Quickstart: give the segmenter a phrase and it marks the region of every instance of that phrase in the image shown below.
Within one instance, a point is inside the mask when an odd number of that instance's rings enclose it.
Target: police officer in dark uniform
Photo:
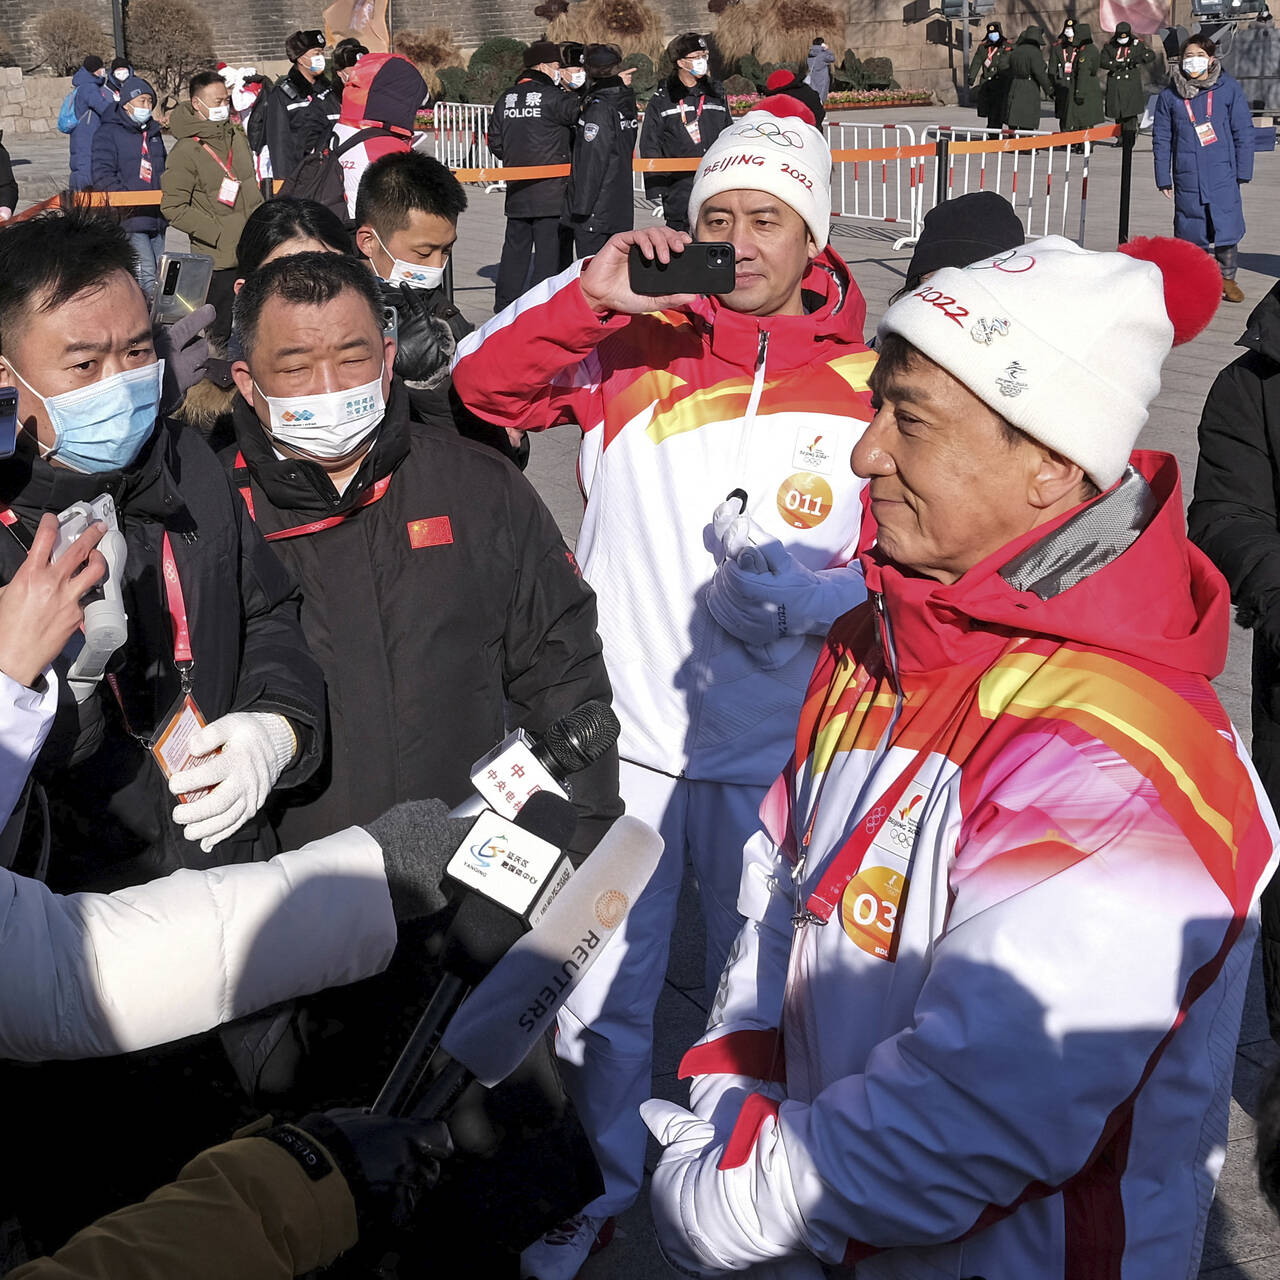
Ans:
[[[588,44],[582,58],[588,82],[577,124],[563,220],[573,235],[575,251],[580,258],[596,253],[612,235],[632,229],[634,213],[632,163],[639,125],[638,112],[629,72],[623,73],[620,50],[614,45]]]
[[[674,65],[671,75],[656,89],[646,108],[640,136],[639,154],[645,158],[701,157],[733,119],[721,83],[710,79],[708,46],[704,38],[694,32],[675,37],[667,51]],[[678,231],[690,231],[687,213],[694,171],[645,175],[645,191],[650,200],[660,200],[667,226]]]
[[[579,96],[559,88],[561,47],[547,40],[533,43],[524,55],[525,72],[494,104],[487,135],[490,151],[508,167],[562,165],[570,161],[572,136],[578,118]],[[571,239],[560,221],[568,178],[561,176],[507,182],[505,202],[507,225],[495,292],[495,311],[502,311],[528,288],[556,274],[569,263]]]
[[[254,113],[250,123],[250,144],[258,153],[265,145],[269,154],[271,175],[279,180],[290,177],[307,154],[327,141],[340,114],[340,103],[325,75],[325,34],[320,30],[293,32],[285,41],[285,51],[293,66],[269,93],[264,108]]]
[[[583,57],[586,46],[580,42],[571,41],[560,44],[561,88],[578,95],[579,103],[586,89],[586,73],[583,64]]]

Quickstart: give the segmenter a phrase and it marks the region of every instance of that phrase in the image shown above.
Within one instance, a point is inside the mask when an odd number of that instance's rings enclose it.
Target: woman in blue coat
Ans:
[[[1236,282],[1237,247],[1245,231],[1240,185],[1251,180],[1253,171],[1253,125],[1248,105],[1238,83],[1223,70],[1216,57],[1216,45],[1205,36],[1193,36],[1184,43],[1179,66],[1170,66],[1171,82],[1159,95],[1154,113],[1153,146],[1156,186],[1174,202],[1174,234],[1214,253],[1223,277],[1223,298],[1232,302],[1243,302],[1244,295]]]
[[[92,148],[92,180],[94,188],[105,191],[160,191],[166,159],[166,151],[159,124],[153,118],[156,95],[150,83],[138,76],[131,76],[119,85],[120,103],[109,112],[94,137]],[[166,222],[157,204],[128,211],[121,222],[138,257],[137,277],[144,292],[150,299],[155,283],[157,262],[164,249]]]
[[[102,59],[93,54],[83,60],[82,67],[73,75],[74,106],[78,122],[70,134],[70,185],[72,190],[84,190],[92,185],[91,161],[93,141],[102,120],[115,106],[115,99],[105,85],[106,72]]]

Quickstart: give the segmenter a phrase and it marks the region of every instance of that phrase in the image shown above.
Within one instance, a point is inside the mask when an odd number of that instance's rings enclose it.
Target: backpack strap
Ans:
[[[347,151],[360,144],[374,137],[382,136],[395,138],[396,134],[388,128],[380,126],[374,126],[360,130],[345,142],[333,149],[332,153],[335,157],[343,155]],[[336,142],[336,134],[331,134],[330,143]]]

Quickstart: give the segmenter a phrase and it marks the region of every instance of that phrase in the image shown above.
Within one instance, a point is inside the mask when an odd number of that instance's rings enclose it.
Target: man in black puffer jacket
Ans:
[[[518,81],[497,100],[491,114],[487,137],[490,151],[508,167],[565,165],[570,159],[572,138],[579,110],[579,97],[559,87],[561,48],[550,41],[539,41],[529,47],[524,56],[525,69]],[[568,265],[572,247],[559,221],[568,177],[562,176],[508,182],[505,200],[507,223],[495,291],[494,311],[499,313],[529,287],[551,277]]]
[[[1248,350],[1220,373],[1208,395],[1199,427],[1199,455],[1193,500],[1188,513],[1189,535],[1227,578],[1240,625],[1253,629],[1252,758],[1273,806],[1280,809],[1280,500],[1280,286],[1277,282],[1254,310],[1239,344]],[[1266,1003],[1271,1036],[1280,1043],[1280,881],[1277,877],[1263,892],[1261,900],[1261,937]]]
[[[674,39],[667,49],[676,69],[656,90],[646,106],[640,137],[639,154],[644,157],[701,157],[733,120],[722,85],[709,76],[709,53],[704,37],[692,32]],[[691,171],[644,176],[647,197],[660,200],[666,225],[674,230],[689,231],[688,202],[695,173]]]

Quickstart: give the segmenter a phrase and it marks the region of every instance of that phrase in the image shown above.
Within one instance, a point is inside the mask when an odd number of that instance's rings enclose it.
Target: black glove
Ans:
[[[403,283],[394,289],[385,285],[381,290],[384,301],[396,308],[398,315],[397,348],[394,370],[407,384],[428,389],[440,384],[448,377],[456,343],[448,318],[441,313],[451,305],[439,290],[416,289]]]
[[[205,376],[209,353],[204,331],[217,318],[213,305],[205,304],[171,326],[160,326],[156,333],[155,343],[158,356],[165,360],[165,366],[160,410],[163,415],[173,412],[181,402],[187,391]]]
[[[283,1127],[286,1138],[290,1127],[318,1139],[333,1156],[353,1195],[361,1240],[404,1229],[412,1223],[420,1197],[433,1187],[440,1176],[440,1161],[452,1155],[453,1145],[445,1122],[376,1115],[357,1109],[338,1109],[323,1113],[312,1113],[294,1125]],[[267,1136],[280,1142],[280,1130],[273,1130]]]
[[[364,827],[382,848],[388,885],[397,922],[422,918],[443,910],[448,904],[440,888],[440,848],[458,848],[472,824],[472,820],[450,819],[445,804],[437,799],[402,802]]]

